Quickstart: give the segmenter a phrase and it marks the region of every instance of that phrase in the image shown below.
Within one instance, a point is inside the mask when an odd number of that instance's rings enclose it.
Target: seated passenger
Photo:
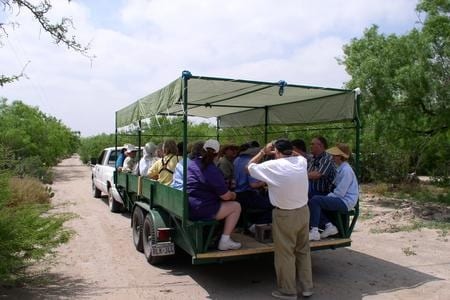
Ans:
[[[179,162],[180,158],[178,155],[178,151],[177,146],[175,140],[165,140],[162,146],[162,150],[165,155],[155,162],[150,168],[148,172],[148,176],[152,179],[157,180],[161,183],[165,185],[169,185],[172,183],[173,175],[176,165]]]
[[[237,153],[239,148],[237,145],[229,144],[230,145],[225,145],[221,150],[222,155],[219,160],[217,165],[223,174],[226,182],[229,187],[232,191],[235,187],[234,172],[234,167],[233,162],[237,155]]]
[[[260,147],[253,147],[257,144],[250,145],[252,144],[248,143],[241,146],[241,149],[246,149],[239,154],[234,161],[234,176],[236,184],[235,191],[237,195],[237,200],[241,205],[243,211],[254,209],[260,210],[257,214],[249,215],[251,222],[255,224],[267,224],[272,222],[272,206],[265,188],[265,183],[254,178],[250,175],[247,169],[247,166],[252,157],[260,151]]]
[[[177,163],[173,176],[173,180],[171,186],[172,187],[176,189],[182,190],[183,188],[183,160],[181,157],[181,160]],[[188,152],[190,149],[190,152],[187,157],[187,166],[189,166],[190,162],[194,159],[201,156],[201,152],[203,148],[204,142],[202,141],[197,141],[192,145],[188,145]]]
[[[137,175],[142,175],[146,176],[148,174],[148,170],[158,159],[156,155],[157,146],[153,143],[152,142],[148,142],[144,147],[143,152],[143,156],[139,162],[138,173]]]
[[[310,155],[307,153],[305,141],[301,139],[296,139],[292,141],[294,155],[300,155],[306,158],[308,160]]]
[[[239,249],[241,244],[232,240],[230,236],[236,225],[240,216],[241,208],[240,204],[234,200],[236,199],[236,194],[228,189],[221,171],[217,167],[214,162],[220,149],[220,143],[216,140],[207,140],[204,145],[201,157],[192,160],[188,167],[187,182],[187,189],[189,196],[190,219],[195,221],[198,220],[220,220],[224,219],[224,229],[219,242],[218,250],[226,250]]]
[[[309,240],[319,240],[338,233],[338,229],[331,223],[323,211],[336,211],[345,213],[353,209],[358,201],[359,192],[357,179],[353,170],[347,161],[349,159],[351,152],[347,144],[339,144],[325,151],[333,156],[333,160],[337,167],[337,172],[334,184],[335,184],[334,190],[325,196],[316,195],[310,199],[308,203],[310,210],[310,225],[311,229],[309,235]],[[325,230],[319,235],[319,225],[325,225]]]
[[[123,172],[130,173],[134,171],[132,170],[135,170],[137,162],[136,161],[136,154],[138,149],[133,145],[132,144],[128,144],[127,149],[125,152],[126,157],[123,164],[122,171]]]
[[[126,143],[120,151],[116,161],[115,166],[116,168],[121,170],[123,166],[124,161],[126,157],[125,153],[127,149],[127,145]]]
[[[309,197],[310,200],[313,195],[326,195],[332,190],[333,186],[333,182],[335,177],[336,171],[335,167],[333,163],[331,155],[324,150],[327,149],[327,142],[325,138],[321,136],[317,136],[312,139],[310,148],[311,156],[308,160]]]
[[[164,155],[162,148],[163,144],[164,143],[159,143],[157,146],[156,155],[158,158],[162,158]]]

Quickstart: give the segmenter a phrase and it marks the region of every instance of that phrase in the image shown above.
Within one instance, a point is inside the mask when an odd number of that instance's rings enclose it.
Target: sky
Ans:
[[[115,129],[115,112],[180,77],[183,70],[188,70],[194,75],[276,82],[284,79],[287,83],[340,88],[351,78],[336,58],[343,58],[342,47],[353,39],[361,37],[365,29],[374,24],[379,25],[379,31],[386,34],[405,34],[417,25],[416,0],[326,0],[322,1],[304,0],[229,0],[225,1],[207,0],[75,0],[69,1],[53,0],[50,18],[57,21],[62,17],[71,17],[74,25],[70,32],[83,44],[89,44],[91,59],[54,43],[27,11],[0,7],[0,23],[6,24],[6,33],[0,31],[0,74],[9,75],[24,72],[25,76],[16,82],[0,87],[0,97],[8,98],[8,103],[19,100],[59,119],[74,131],[80,131],[83,137],[104,133],[113,133]]]

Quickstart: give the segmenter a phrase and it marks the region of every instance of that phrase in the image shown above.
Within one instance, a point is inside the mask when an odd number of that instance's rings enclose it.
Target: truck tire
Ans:
[[[122,211],[122,205],[115,200],[113,195],[112,193],[111,186],[108,190],[108,199],[109,207],[110,211],[114,213],[118,213]]]
[[[93,179],[92,181],[92,194],[94,198],[101,198],[101,190],[98,189],[95,185]]]
[[[142,252],[144,251],[143,240],[143,235],[144,215],[143,210],[138,206],[134,209],[132,217],[132,221],[133,227],[132,225],[133,242],[135,247],[137,251]]]
[[[145,218],[143,226],[143,242],[144,254],[148,262],[152,265],[156,265],[162,262],[163,258],[164,257],[158,256],[152,256],[152,250],[151,252],[152,247],[152,243],[156,242],[156,228],[155,228],[149,212]]]

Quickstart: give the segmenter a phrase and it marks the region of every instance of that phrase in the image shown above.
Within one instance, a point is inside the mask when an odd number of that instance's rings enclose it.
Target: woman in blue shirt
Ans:
[[[347,212],[354,208],[358,200],[359,191],[357,179],[353,170],[348,162],[351,152],[349,146],[342,143],[325,151],[332,155],[332,156],[337,168],[334,183],[335,189],[325,196],[315,196],[311,198],[308,204],[310,209],[310,225],[311,229],[309,235],[309,240],[319,240],[338,233],[338,229],[330,221],[322,210],[343,212]],[[319,235],[319,224],[324,224],[326,229]]]
[[[171,186],[171,187],[179,190],[183,190],[184,183],[183,182],[183,159],[182,159],[177,163],[173,176],[173,180]],[[196,158],[201,157],[201,153],[204,145],[204,141],[198,141],[193,144],[194,145],[188,144],[187,151],[188,149],[189,153],[187,156],[187,166],[189,166],[190,162]]]

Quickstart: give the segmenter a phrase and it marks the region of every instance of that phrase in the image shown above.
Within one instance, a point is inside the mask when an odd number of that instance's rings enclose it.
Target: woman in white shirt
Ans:
[[[143,151],[143,156],[139,162],[139,175],[147,176],[148,170],[153,164],[155,162],[159,159],[156,154],[157,150],[157,146],[153,143],[149,142],[145,144]]]

